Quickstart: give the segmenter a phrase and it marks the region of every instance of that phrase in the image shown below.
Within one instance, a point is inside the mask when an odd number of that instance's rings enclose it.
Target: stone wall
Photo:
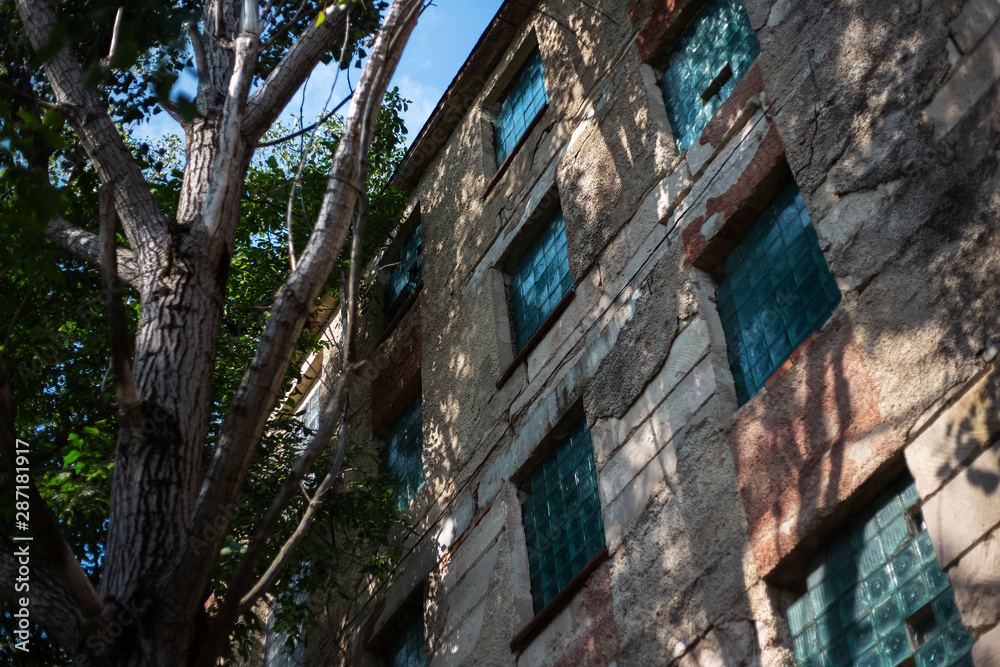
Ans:
[[[694,0],[589,1],[547,0],[534,11],[508,1],[414,145],[397,181],[409,187],[423,227],[423,286],[408,325],[388,337],[422,359],[400,361],[399,368],[420,367],[424,422],[424,486],[409,507],[416,530],[397,536],[403,555],[389,580],[366,583],[349,603],[331,606],[309,641],[308,664],[372,664],[407,603],[423,608],[429,665],[794,665],[786,613],[812,554],[908,467],[916,480],[939,560],[949,572],[966,625],[978,638],[976,664],[990,666],[1000,653],[1000,531],[995,354],[1000,303],[1000,196],[996,190],[1000,11],[993,1],[745,0],[762,53],[693,147],[678,155],[656,80],[669,49],[700,4]],[[757,395],[738,407],[715,299],[717,267],[773,195],[791,180],[798,184],[843,299],[826,325],[806,342]],[[608,552],[550,618],[534,623],[518,486],[551,432],[576,413],[585,415],[592,433]],[[503,274],[556,206],[563,208],[575,295],[541,341],[515,366]],[[536,44],[541,49],[550,104],[498,177],[486,111]],[[378,433],[386,406],[399,401],[406,372],[391,370],[380,376],[395,394],[376,385],[360,389],[359,438]],[[373,321],[369,349],[382,336]]]

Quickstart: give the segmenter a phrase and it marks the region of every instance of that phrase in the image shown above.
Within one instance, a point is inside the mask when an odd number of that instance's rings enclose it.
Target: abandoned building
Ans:
[[[365,324],[366,346],[378,371],[356,389],[358,437],[381,443],[384,469],[414,524],[393,574],[323,618],[295,657],[274,651],[265,664],[593,666],[707,665],[1000,665],[1000,193],[997,178],[1000,113],[1000,4],[995,0],[507,0],[489,26],[398,167],[392,185],[412,193],[405,223],[379,264],[380,311]]]

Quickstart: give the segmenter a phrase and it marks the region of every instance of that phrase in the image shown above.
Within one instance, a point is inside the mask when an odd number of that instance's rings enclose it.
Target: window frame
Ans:
[[[757,53],[747,61],[745,69],[738,77],[732,73],[732,63],[728,61],[719,73],[714,76],[710,84],[705,90],[698,92],[696,99],[701,99],[704,105],[717,96],[718,90],[705,101],[704,97],[706,93],[716,87],[720,89],[729,86],[726,98],[720,98],[715,109],[702,126],[688,138],[689,142],[682,147],[682,137],[671,116],[670,104],[667,100],[667,92],[662,84],[669,71],[671,58],[682,46],[682,41],[696,25],[713,0],[698,0],[694,2],[679,3],[676,14],[663,21],[667,26],[659,35],[646,37],[647,41],[653,37],[658,42],[656,47],[648,50],[644,60],[654,68],[657,89],[661,92],[661,102],[667,111],[670,130],[678,154],[682,155],[699,141],[706,129],[718,115],[735,88],[740,84],[753,67],[760,55],[760,43],[749,19],[749,14],[744,0],[735,0],[747,17],[749,26],[757,43]],[[721,75],[726,69],[730,70],[731,77],[725,81],[719,81]]]
[[[575,297],[577,285],[572,273],[572,266],[569,261],[569,240],[566,219],[562,211],[556,186],[554,182],[530,215],[495,266],[498,273],[494,282],[494,291],[500,291],[503,297],[497,296],[504,304],[504,321],[499,323],[501,330],[498,342],[502,370],[496,383],[496,388],[500,389],[558,321]],[[511,294],[511,281],[520,268],[523,257],[557,215],[563,215],[563,233],[566,239],[566,258],[569,277],[573,284],[563,295],[537,327],[521,348],[517,350]],[[510,359],[505,365],[502,361]]]
[[[831,320],[843,302],[843,296],[819,242],[816,230],[797,184],[793,181],[789,181],[770,197],[759,212],[747,217],[753,221],[741,226],[738,233],[731,229],[729,248],[721,257],[717,253],[712,256],[717,258],[712,269],[715,285],[713,298],[724,333],[727,355],[727,366],[732,374],[737,395],[738,406],[746,405],[796,360],[801,351]],[[820,282],[816,289],[822,292],[829,287],[837,289],[838,295],[824,319],[794,344],[780,362],[772,362],[770,371],[764,381],[756,385],[745,380],[742,385],[736,380],[736,371],[744,375],[742,364],[744,357],[742,351],[738,353],[740,368],[733,370],[733,345],[738,341],[731,337],[726,325],[729,318],[737,318],[739,307],[731,313],[724,312],[723,303],[728,296],[733,293],[726,267],[734,253],[742,250],[748,234],[758,232],[757,227],[779,198],[787,195],[793,187],[795,191],[792,202],[801,201],[801,211],[809,218],[809,222],[795,240],[810,236],[816,241],[815,248],[810,245],[807,253],[815,251],[822,258],[823,266],[814,266],[819,271],[825,270],[825,275],[816,276]],[[758,307],[753,310],[752,318],[757,318],[763,308]],[[789,310],[787,306],[777,312],[780,318]],[[737,333],[741,338],[745,330],[740,324]],[[792,265],[786,278],[794,274],[796,267]],[[771,267],[766,265],[768,279],[772,276]],[[763,354],[770,355],[773,349],[769,345]],[[791,297],[798,299],[799,294],[797,290]],[[777,219],[769,224],[778,225]],[[806,289],[804,284],[796,290]],[[797,313],[805,307],[799,306]],[[724,288],[729,291],[723,295]]]
[[[524,545],[525,551],[523,557],[528,570],[524,573],[528,597],[527,603],[535,615],[517,632],[510,642],[511,650],[518,654],[524,649],[555,615],[559,613],[572,598],[586,583],[591,575],[609,556],[607,545],[607,533],[604,520],[604,508],[599,489],[599,476],[593,442],[582,405],[578,402],[562,416],[554,428],[544,437],[521,467],[509,480],[513,488],[512,501],[517,502],[519,538]],[[534,607],[534,593],[531,587],[531,562],[523,509],[525,495],[530,492],[530,481],[535,470],[553,457],[575,427],[582,422],[588,436],[594,481],[594,494],[600,519],[603,544],[545,606],[536,611]]]
[[[492,83],[484,94],[480,104],[481,132],[483,143],[483,167],[486,184],[482,196],[483,200],[489,197],[510,167],[522,147],[546,114],[550,106],[548,92],[546,72],[547,56],[541,48],[536,32],[532,28],[510,56],[508,62],[499,69]],[[542,74],[546,100],[528,123],[520,136],[510,149],[502,162],[498,164],[494,138],[494,121],[505,98],[522,68],[537,50],[541,60]]]
[[[854,646],[848,646],[848,633],[860,620],[876,614],[878,608],[902,593],[907,586],[919,580],[924,583],[927,601],[908,611],[897,608],[899,616],[881,635],[873,626],[871,631],[874,638],[857,650],[867,654],[880,645],[882,636],[887,638],[903,629],[909,646],[907,655],[899,656],[895,665],[912,666],[918,650],[944,636],[946,631],[959,624],[971,638],[960,616],[953,616],[918,646],[913,639],[912,619],[919,620],[937,612],[938,602],[949,594],[954,607],[954,590],[937,560],[925,525],[915,528],[912,518],[915,509],[918,516],[923,502],[916,490],[912,477],[905,473],[888,484],[879,484],[877,490],[871,488],[863,497],[857,495],[846,504],[842,513],[848,515],[827,528],[823,537],[815,534],[809,548],[812,553],[808,563],[797,568],[791,563],[784,564],[784,569],[797,569],[791,576],[794,585],[786,589],[786,603],[777,610],[789,626],[789,640],[801,638],[810,624],[817,626],[817,615],[811,609],[807,619],[792,610],[801,605],[813,606],[814,592],[836,576],[838,565],[830,572],[826,563],[838,553],[843,557],[861,559],[864,546],[845,551],[845,542],[855,543],[855,537],[876,529],[879,535],[894,523],[905,521],[907,537],[866,574],[857,571],[859,581],[836,595],[835,599],[818,616],[822,617],[840,609],[844,597],[859,587],[868,588],[869,580],[883,568],[890,567],[909,549],[914,555],[916,572],[907,576],[903,583],[892,583],[889,591],[872,604],[864,593],[866,612],[849,622],[844,622],[840,610],[835,615],[840,624],[825,647],[831,647],[839,640],[853,656]],[[937,576],[933,588],[928,586],[924,573],[935,564],[945,583]],[[805,661],[814,658],[823,648],[817,635],[816,653],[804,656]],[[897,499],[901,500],[894,511],[891,507]],[[801,657],[793,650],[797,665]],[[842,588],[846,585],[841,582],[834,584]],[[791,649],[797,641],[790,641]],[[878,529],[869,528],[874,523]],[[966,650],[971,651],[971,642]]]

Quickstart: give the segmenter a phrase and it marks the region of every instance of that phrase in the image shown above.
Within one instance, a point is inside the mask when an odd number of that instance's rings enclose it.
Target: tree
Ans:
[[[60,522],[44,504],[38,481],[20,470],[24,448],[15,424],[4,354],[0,359],[0,450],[9,478],[28,498],[31,544],[30,619],[80,664],[211,665],[227,644],[236,619],[270,588],[341,470],[350,439],[340,437],[299,524],[281,543],[273,538],[281,518],[300,494],[300,483],[341,426],[351,384],[363,366],[351,353],[359,305],[359,268],[372,249],[363,236],[368,220],[384,229],[400,206],[398,195],[369,200],[363,186],[386,167],[368,168],[368,149],[379,134],[379,110],[395,65],[423,5],[419,0],[396,0],[381,18],[381,6],[346,0],[310,13],[308,3],[269,2],[261,19],[255,1],[164,2],[142,0],[123,12],[104,2],[17,0],[17,15],[7,3],[2,11],[23,37],[4,46],[0,82],[11,94],[4,114],[1,184],[9,193],[5,218],[18,217],[12,238],[43,226],[47,237],[78,258],[101,267],[103,291],[95,301],[96,279],[77,262],[63,258],[54,268],[33,257],[1,269],[18,278],[40,274],[64,282],[66,306],[88,294],[87,309],[105,311],[110,337],[73,361],[90,372],[82,377],[62,363],[62,381],[103,387],[93,371],[106,353],[118,410],[96,400],[71,407],[64,417],[86,422],[66,436],[69,449],[62,461],[96,490],[107,479],[107,516],[91,507]],[[272,155],[247,180],[254,157],[282,109],[320,60],[335,58],[344,66],[368,56],[342,126],[322,136],[336,147],[323,183],[305,178],[302,189],[322,190],[311,226],[305,222],[308,206],[290,216],[289,250],[293,267],[275,291],[259,291],[247,311],[245,328],[229,329],[233,277],[245,276],[266,255],[253,248],[275,243],[274,230],[254,229],[247,189],[287,178],[288,166]],[[248,479],[274,431],[274,411],[285,394],[295,353],[311,346],[307,323],[341,258],[346,269],[344,363],[314,432],[270,499],[240,544],[231,542],[240,496],[261,493]],[[153,112],[159,105],[184,123],[186,156],[182,178],[160,178],[156,148],[123,139],[121,125]],[[199,76],[198,95],[192,102],[168,100],[171,78],[188,56],[179,35],[186,24]],[[14,589],[23,542],[0,541],[0,594],[16,609],[21,595]],[[228,350],[250,351],[254,352],[239,381],[219,384],[218,365]],[[74,315],[58,339],[80,347],[96,342],[95,327],[85,328]],[[98,521],[107,529],[100,543],[83,539]],[[129,284],[134,296],[123,300],[119,280]],[[78,221],[97,218],[97,234]],[[113,466],[99,454],[114,447]],[[85,547],[82,562],[70,544]],[[101,570],[97,586],[87,575]]]

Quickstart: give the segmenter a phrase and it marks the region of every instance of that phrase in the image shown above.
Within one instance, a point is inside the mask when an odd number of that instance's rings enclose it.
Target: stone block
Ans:
[[[681,162],[671,174],[654,186],[652,190],[644,200],[635,214],[635,218],[642,221],[665,222],[679,203],[689,191],[691,186],[691,178],[687,162]]]
[[[1000,442],[978,456],[969,467],[945,485],[924,505],[923,516],[927,524],[937,556],[943,567],[949,568],[960,555],[1000,522]]]
[[[967,53],[973,49],[979,41],[996,22],[1000,16],[1000,3],[996,0],[970,0],[965,5],[960,15],[948,24],[955,41],[963,53]]]
[[[1000,667],[1000,625],[981,636],[979,638],[973,648],[972,654],[973,664],[977,667]]]
[[[917,488],[922,497],[928,497],[971,456],[1000,436],[1000,387],[995,383],[997,374],[987,374],[974,383],[970,389],[954,404],[946,410],[905,449],[906,462],[914,477]]]
[[[604,507],[604,520],[606,541],[610,553],[614,553],[623,538],[635,523],[659,485],[676,467],[676,453],[673,443],[668,443],[631,481],[613,502]]]
[[[960,559],[949,575],[955,594],[955,598],[965,624],[969,628],[989,627],[1000,622],[1000,580],[997,575],[1000,571],[1000,531],[994,531],[990,537],[978,544]]]
[[[448,610],[447,619],[442,635],[446,637],[453,632],[459,629],[465,620],[476,606],[480,604],[487,592],[493,572],[497,565],[500,554],[500,546],[497,542],[489,551],[484,554],[455,588],[442,591],[447,597]]]
[[[665,402],[653,411],[650,417],[621,448],[600,473],[599,482],[603,503],[608,505],[621,494],[640,471],[656,457],[665,474],[673,474],[676,469],[676,456],[672,447],[658,456],[673,439],[675,433],[683,427],[715,391],[714,375],[710,363],[705,361],[689,374]]]
[[[1000,23],[996,23],[989,31],[971,53],[965,57],[948,80],[937,92],[924,112],[925,116],[935,124],[935,137],[940,138],[948,134],[1000,77]]]
[[[443,588],[447,591],[457,584],[460,579],[470,570],[494,541],[503,528],[506,518],[505,504],[501,502],[495,502],[486,514],[452,555],[448,562],[442,567],[445,571],[442,580]]]

